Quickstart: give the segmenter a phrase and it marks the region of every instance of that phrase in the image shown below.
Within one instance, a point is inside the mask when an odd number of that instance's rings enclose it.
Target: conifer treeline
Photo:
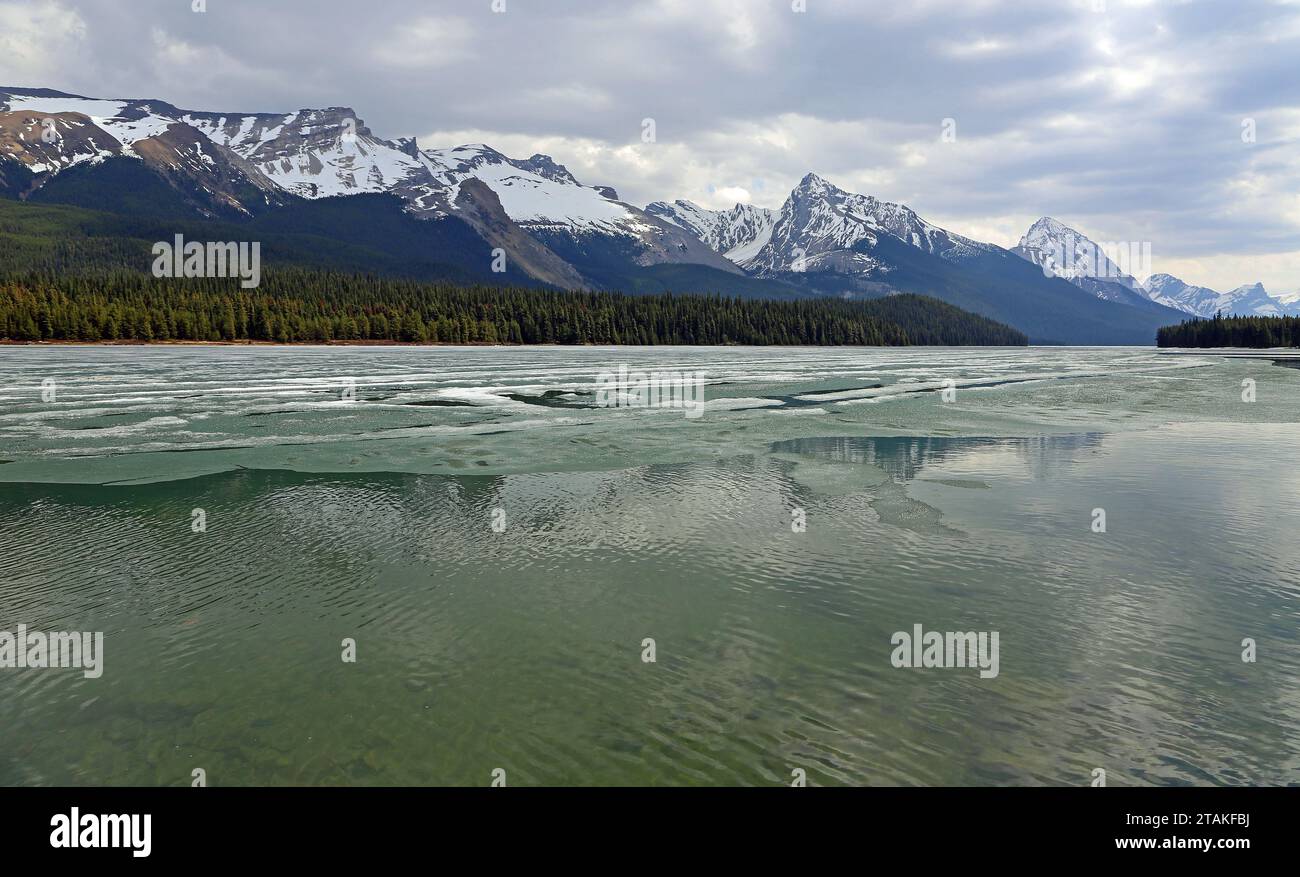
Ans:
[[[1159,328],[1157,335],[1157,347],[1217,348],[1222,347],[1263,348],[1300,346],[1300,317],[1277,317],[1241,316],[1225,317],[1218,313],[1213,319],[1196,318],[1176,325]]]
[[[31,273],[0,278],[0,339],[16,341],[268,341],[273,342],[390,341],[420,343],[854,345],[1025,345],[1027,338],[1014,329],[926,297],[907,295],[867,301],[828,299],[785,301],[682,295],[629,296],[607,292],[559,292],[526,288],[470,287],[294,268],[265,273],[257,290],[242,290],[234,279],[161,279],[131,271],[79,274]]]

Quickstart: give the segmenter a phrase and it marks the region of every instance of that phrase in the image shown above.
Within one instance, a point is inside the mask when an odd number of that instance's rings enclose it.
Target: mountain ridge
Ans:
[[[740,204],[726,211],[710,211],[686,201],[653,202],[643,209],[621,200],[611,186],[584,186],[564,165],[543,153],[516,160],[482,143],[429,150],[412,138],[386,140],[375,135],[353,109],[339,106],[280,113],[228,113],[186,110],[157,99],[97,99],[46,89],[0,88],[0,194],[25,200],[103,207],[105,203],[136,204],[142,191],[171,214],[191,210],[205,219],[247,220],[280,210],[309,217],[293,205],[384,193],[400,198],[405,212],[419,221],[465,223],[482,242],[482,252],[506,255],[522,273],[543,284],[569,289],[618,288],[657,290],[670,282],[680,291],[743,290],[756,297],[871,297],[910,292],[925,293],[1020,328],[1042,343],[1150,343],[1156,327],[1182,313],[1136,293],[1103,303],[1044,273],[1021,270],[1003,248],[964,237],[928,222],[905,205],[846,191],[813,172],[804,177],[777,211]],[[149,173],[131,175],[119,161],[139,160]]]
[[[771,229],[740,263],[750,274],[798,286],[818,294],[873,297],[899,292],[920,292],[1021,328],[1037,343],[1099,343],[1148,344],[1159,326],[1178,322],[1182,313],[1127,290],[1114,299],[1095,296],[1047,273],[1007,249],[961,236],[928,222],[907,206],[843,190],[813,172],[800,181],[778,211],[772,211]],[[716,246],[719,238],[710,228],[726,211],[707,211],[687,201],[655,202],[647,208],[685,227],[693,227]],[[728,255],[744,252],[744,242],[732,242]]]

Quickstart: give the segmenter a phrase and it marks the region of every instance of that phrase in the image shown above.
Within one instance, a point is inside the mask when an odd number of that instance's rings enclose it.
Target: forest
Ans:
[[[1300,317],[1223,316],[1217,313],[1214,318],[1197,318],[1159,329],[1157,335],[1157,347],[1212,348],[1230,347],[1251,348],[1300,347]]]
[[[868,300],[819,299],[779,300],[672,294],[627,295],[611,292],[562,292],[541,288],[464,285],[295,267],[266,272],[258,289],[242,290],[237,279],[200,278],[166,279],[123,269],[71,272],[45,269],[0,273],[0,340],[15,342],[175,341],[309,343],[356,342],[528,344],[733,345],[1026,345],[1027,337],[1015,329],[928,297],[908,294]]]

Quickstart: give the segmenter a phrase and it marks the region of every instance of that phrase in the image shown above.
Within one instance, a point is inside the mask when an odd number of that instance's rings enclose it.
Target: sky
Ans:
[[[45,87],[95,97],[161,99],[187,109],[246,112],[347,105],[381,137],[415,136],[428,148],[482,141],[514,157],[549,153],[585,184],[613,186],[631,204],[684,198],[714,209],[745,202],[778,209],[800,177],[812,170],[844,189],[904,203],[932,222],[975,239],[1010,247],[1038,216],[1051,215],[1098,241],[1151,242],[1152,269],[1220,290],[1260,281],[1274,294],[1300,292],[1300,0],[1017,0],[346,0],[0,0],[0,86]]]

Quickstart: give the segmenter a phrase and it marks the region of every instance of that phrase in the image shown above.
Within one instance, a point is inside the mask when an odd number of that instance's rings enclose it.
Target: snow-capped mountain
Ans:
[[[430,219],[454,217],[470,223],[490,244],[501,245],[539,271],[539,279],[562,286],[603,285],[554,250],[561,249],[578,259],[624,262],[633,267],[670,263],[694,263],[735,275],[740,270],[685,230],[618,200],[612,188],[583,186],[568,170],[544,154],[517,161],[481,144],[422,151],[414,139],[386,140],[376,136],[350,108],[303,109],[285,114],[184,111],[162,101],[100,100],[45,90],[0,89],[0,155],[18,163],[13,182],[0,170],[0,184],[26,195],[73,166],[95,165],[114,158],[138,158],[164,174],[178,189],[197,190],[217,205],[198,212],[212,216],[225,207],[251,216],[266,193],[309,199],[387,192],[404,199],[411,214]],[[475,179],[496,197],[483,198],[484,190],[465,185]],[[193,178],[178,179],[188,168]]]
[[[1167,273],[1154,273],[1141,282],[1109,258],[1103,245],[1096,243],[1080,232],[1050,217],[1042,217],[1030,227],[1013,252],[1041,267],[1049,275],[1064,278],[1099,297],[1128,304],[1135,294],[1168,308],[1203,317],[1211,317],[1218,313],[1242,315],[1275,316],[1300,313],[1300,309],[1268,294],[1261,283],[1247,284],[1224,294],[1206,287],[1191,285]],[[1130,261],[1135,263],[1149,257],[1149,249],[1144,253],[1129,246]]]
[[[1205,316],[1214,316],[1221,293],[1206,287],[1190,285],[1180,279],[1165,273],[1156,273],[1146,279],[1144,287],[1148,296],[1187,313]]]
[[[288,114],[230,114],[175,111],[178,121],[199,130],[214,143],[243,157],[286,192],[308,199],[371,192],[395,192],[422,193],[428,177],[418,159],[402,150],[399,145],[375,137],[350,108],[334,107],[323,109],[304,109]]]
[[[753,273],[766,274],[830,271],[866,276],[889,273],[889,265],[869,254],[882,232],[925,253],[954,261],[997,250],[991,245],[979,243],[930,224],[906,206],[842,190],[812,172],[795,187],[779,211],[743,204],[726,211],[711,211],[685,200],[651,203],[646,211],[689,230],[712,248]]]
[[[643,210],[626,202],[609,186],[588,186],[545,154],[516,160],[484,144],[425,149],[412,138],[380,138],[349,108],[302,109],[288,113],[230,113],[184,110],[158,100],[99,100],[47,90],[0,88],[0,197],[83,206],[158,222],[202,217],[249,222],[262,232],[341,242],[340,264],[356,264],[350,246],[390,264],[389,270],[486,282],[540,282],[558,287],[722,293],[743,296],[882,295],[898,292],[922,293],[1011,324],[1044,343],[1151,343],[1156,327],[1178,321],[1176,312],[1119,282],[1085,292],[1053,273],[1068,273],[1074,257],[1049,260],[1057,237],[1071,230],[1041,222],[1023,243],[1036,264],[999,247],[965,238],[924,220],[906,205],[845,191],[812,172],[803,178],[777,211],[748,205],[712,212],[688,201],[654,202]],[[506,275],[489,273],[488,265],[500,250],[509,256]],[[1071,277],[1080,286],[1092,278]]]
[[[1287,315],[1288,309],[1284,303],[1268,294],[1262,283],[1257,282],[1240,286],[1224,294],[1221,299],[1221,309],[1224,313],[1263,316],[1280,316]]]
[[[906,206],[843,190],[811,172],[801,180],[784,203],[774,225],[769,239],[743,266],[760,273],[829,271],[880,277],[890,270],[889,265],[868,251],[877,244],[879,234],[885,233],[928,254],[948,260],[956,260],[992,250],[991,245],[979,243],[931,225]]]
[[[1145,295],[1138,280],[1130,273],[1127,266],[1118,264],[1110,258],[1104,245],[1095,242],[1082,233],[1047,215],[1033,223],[1012,251],[1041,268],[1047,276],[1060,277],[1102,299],[1132,305],[1145,298],[1171,308],[1171,303]],[[1125,245],[1127,262],[1134,262],[1150,252],[1139,244],[1136,250]]]
[[[1085,292],[995,245],[974,241],[928,222],[907,206],[844,190],[812,172],[801,180],[777,212],[740,205],[730,211],[708,211],[688,201],[654,202],[646,210],[691,231],[708,245],[735,261],[749,273],[818,295],[878,295],[907,291],[933,295],[966,309],[1019,326],[1035,340],[1123,343],[1149,343],[1156,326],[1178,322],[1178,313],[1122,287],[1115,301]]]
[[[164,134],[176,121],[167,112],[155,113],[149,101],[98,100],[76,97],[46,90],[0,93],[0,110],[13,117],[6,120],[9,129],[29,132],[18,137],[34,154],[46,156],[49,160],[29,163],[29,169],[36,173],[61,170],[87,161],[96,161],[112,155],[134,155],[135,143]],[[10,151],[23,160],[18,149]]]
[[[469,179],[480,179],[496,192],[507,212],[516,222],[609,233],[635,233],[638,223],[628,206],[607,198],[595,188],[582,186],[566,168],[544,155],[535,155],[527,160],[512,159],[484,144],[472,144],[446,149],[433,149],[416,152],[420,162],[436,183],[438,191],[452,201],[461,183]]]
[[[1202,292],[1190,287],[1184,288],[1138,280],[1131,271],[1150,272],[1151,245],[1140,242],[1100,244],[1081,232],[1051,217],[1045,216],[1034,222],[1012,251],[1041,268],[1047,275],[1063,278],[1101,299],[1143,308],[1146,302],[1185,313],[1196,313],[1187,307],[1186,300],[1200,297]],[[1120,258],[1119,264],[1110,257],[1111,251]],[[1206,290],[1212,297],[1218,294]]]
[[[770,239],[777,216],[776,211],[752,205],[739,203],[729,210],[714,211],[703,208],[690,201],[680,199],[673,202],[653,202],[646,207],[646,212],[689,231],[715,251],[720,253],[733,262],[742,265],[755,256]]]
[[[734,273],[737,269],[691,235],[676,226],[617,199],[614,189],[582,185],[563,165],[540,153],[525,160],[512,159],[482,143],[443,149],[416,150],[416,155],[432,181],[430,193],[412,200],[419,209],[443,210],[454,204],[461,185],[467,180],[478,179],[493,191],[512,220],[549,245],[568,250],[576,246],[586,249],[603,240],[617,247],[632,247],[637,265],[679,262],[697,263]]]
[[[40,187],[59,174],[86,169],[115,158],[137,159],[169,184],[202,216],[247,215],[284,203],[279,186],[236,153],[220,148],[201,132],[178,119],[179,111],[164,102],[86,99],[43,90],[0,92],[0,159],[8,159],[17,172],[3,177],[8,187],[22,194]]]
[[[1269,295],[1261,283],[1243,285],[1224,294],[1206,287],[1189,285],[1175,276],[1159,272],[1146,279],[1144,286],[1147,293],[1155,300],[1167,301],[1180,310],[1202,317],[1212,317],[1216,314],[1267,316],[1300,315],[1300,302],[1288,302],[1283,298]]]
[[[88,162],[94,162],[123,152],[122,144],[102,130],[73,114],[53,113],[38,115],[25,114],[17,111],[4,114],[0,131],[0,154],[21,162],[31,174],[55,172]]]

